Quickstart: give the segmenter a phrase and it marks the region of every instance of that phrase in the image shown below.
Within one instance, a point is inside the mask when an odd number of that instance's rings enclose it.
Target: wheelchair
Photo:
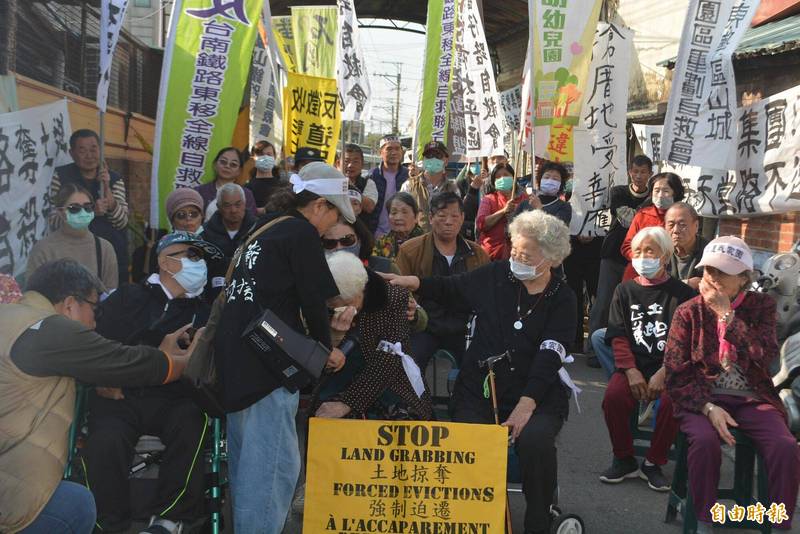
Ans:
[[[228,484],[226,467],[227,463],[227,452],[223,421],[219,418],[207,417],[211,442],[206,445],[203,456],[205,465],[206,507],[207,515],[199,527],[201,532],[209,534],[218,534],[224,530],[223,511],[225,500],[225,490]],[[68,451],[63,478],[84,484],[86,478],[78,473],[82,468],[80,451],[88,434],[88,399],[92,386],[76,384],[75,415],[68,433]],[[156,471],[165,447],[156,436],[142,435],[136,445],[134,459],[129,471],[129,480],[152,478]]]

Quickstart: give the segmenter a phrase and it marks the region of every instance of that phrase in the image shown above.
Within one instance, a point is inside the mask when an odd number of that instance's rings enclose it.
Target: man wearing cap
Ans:
[[[398,136],[389,135],[382,138],[380,142],[380,152],[382,163],[371,171],[370,178],[375,182],[378,192],[378,199],[374,210],[365,221],[369,229],[379,237],[388,233],[390,229],[389,224],[388,213],[384,207],[385,200],[400,190],[403,184],[408,179],[408,170],[401,165],[404,150]]]
[[[770,365],[780,355],[776,337],[777,317],[775,301],[768,295],[748,290],[753,270],[753,259],[749,247],[737,236],[724,236],[712,240],[705,248],[699,265],[705,268],[699,285],[700,295],[685,303],[676,310],[671,323],[665,350],[666,390],[673,401],[675,417],[689,444],[688,457],[689,486],[698,522],[698,534],[714,532],[711,511],[718,498],[722,443],[735,445],[732,426],[751,439],[762,457],[768,481],[768,495],[760,496],[764,501],[784,508],[785,516],[774,519],[773,528],[790,530],[800,483],[800,448],[786,424],[785,408],[773,385],[769,371]]]
[[[299,147],[294,157],[294,172],[299,172],[306,165],[312,162],[324,162],[325,160],[322,156],[320,151],[317,149],[309,147]]]
[[[460,196],[460,191],[455,181],[446,178],[446,167],[449,155],[446,146],[441,141],[431,141],[424,146],[423,153],[423,174],[421,175],[413,168],[409,170],[409,179],[403,184],[402,191],[407,192],[413,196],[417,202],[420,211],[419,224],[422,229],[427,232],[431,230],[430,217],[430,198],[439,193],[450,192]]]
[[[375,182],[371,178],[362,176],[364,158],[362,149],[357,144],[345,144],[343,157],[341,163],[341,170],[348,179],[350,188],[355,188],[361,195],[361,210],[366,216],[370,214],[374,211],[378,198],[378,191]]]
[[[100,387],[90,396],[89,437],[83,452],[88,486],[94,494],[98,513],[98,524],[105,532],[129,528],[131,517],[128,474],[136,443],[143,434],[159,436],[166,447],[160,467],[158,489],[153,501],[151,525],[144,531],[158,534],[179,532],[181,522],[194,520],[202,514],[204,497],[202,447],[207,418],[191,399],[181,383],[167,385],[124,389]],[[165,235],[157,244],[158,270],[143,283],[123,285],[99,306],[96,330],[101,336],[129,345],[159,346],[165,335],[184,325],[191,324],[196,328],[202,327],[208,319],[211,307],[201,298],[207,277],[206,259],[220,260],[223,254],[217,247],[188,232],[179,231]]]

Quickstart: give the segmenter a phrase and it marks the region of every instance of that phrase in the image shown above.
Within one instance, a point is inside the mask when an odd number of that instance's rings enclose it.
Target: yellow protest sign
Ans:
[[[409,421],[367,421],[311,418],[310,422],[303,534],[333,533],[434,534],[462,533],[503,534],[505,526],[507,430],[495,425]]]
[[[289,72],[297,72],[294,36],[291,16],[276,16],[272,18],[272,28],[274,37],[278,48],[285,63],[286,67]]]
[[[338,8],[334,6],[301,6],[291,8],[291,16],[296,57],[297,72],[305,74],[330,78],[336,77],[337,42],[338,36]]]
[[[289,72],[287,85],[284,89],[283,107],[285,148],[288,154],[296,154],[298,147],[309,147],[318,149],[329,164],[333,164],[341,125],[340,118],[340,108],[336,80],[303,75]]]

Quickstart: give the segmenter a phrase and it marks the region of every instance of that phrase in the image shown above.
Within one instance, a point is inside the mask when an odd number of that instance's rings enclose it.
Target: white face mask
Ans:
[[[275,163],[275,157],[268,155],[256,156],[255,165],[258,170],[265,171],[270,171],[274,167]]]
[[[544,263],[544,259],[535,266],[531,266],[517,261],[510,257],[509,261],[512,274],[520,281],[527,281],[536,279],[544,274],[544,270],[539,271],[539,267]]]
[[[639,275],[649,279],[655,276],[661,268],[661,263],[659,259],[655,258],[632,258],[632,265],[634,269]]]
[[[205,260],[194,261],[184,258],[180,258],[181,264],[181,270],[173,275],[174,280],[186,291],[186,297],[193,298],[199,296],[202,292],[207,282],[207,268]]]

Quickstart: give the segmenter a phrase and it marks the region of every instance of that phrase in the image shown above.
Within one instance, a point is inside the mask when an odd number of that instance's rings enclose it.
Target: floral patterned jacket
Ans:
[[[677,307],[669,331],[664,360],[666,371],[666,389],[674,404],[680,409],[700,413],[704,405],[711,400],[713,383],[722,371],[718,358],[719,344],[716,329],[718,317],[704,302],[700,295]],[[737,349],[737,364],[741,367],[750,387],[759,399],[774,406],[785,416],[784,407],[773,386],[769,371],[770,362],[779,355],[776,333],[776,303],[770,296],[759,293],[749,292],[736,310],[724,337]]]

